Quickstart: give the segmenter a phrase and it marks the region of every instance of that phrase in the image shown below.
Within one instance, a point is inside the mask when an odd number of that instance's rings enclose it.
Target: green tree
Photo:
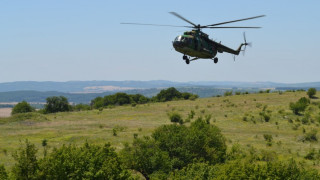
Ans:
[[[292,103],[292,101],[289,105],[290,109],[292,110],[294,114],[299,115],[301,111],[302,112],[305,111],[306,107],[310,104],[310,100],[304,97],[300,98],[296,103]]]
[[[309,97],[310,98],[314,98],[316,94],[316,89],[314,88],[309,88],[307,92],[307,94]]]
[[[71,109],[67,98],[63,96],[51,96],[53,97],[49,97],[45,100],[47,101],[45,107],[45,112],[48,113],[52,113],[61,112],[70,111],[70,109]]]
[[[34,144],[31,144],[27,139],[25,142],[25,147],[21,146],[18,151],[16,151],[13,155],[13,157],[16,162],[13,167],[12,169],[12,173],[16,180],[17,179],[27,179],[25,180],[32,179],[36,179],[37,174],[36,174],[38,169],[39,169],[38,161],[36,156],[37,150]]]
[[[14,106],[11,113],[13,115],[19,113],[24,113],[36,111],[35,110],[30,104],[25,101],[23,101],[19,103]]]
[[[97,109],[105,107],[104,106],[104,99],[101,97],[96,97],[95,99],[91,100],[91,103],[90,104],[92,108]]]
[[[161,150],[156,142],[152,138],[148,137],[144,137],[142,138],[138,138],[134,139],[132,146],[130,146],[126,144],[124,149],[121,152],[122,157],[128,168],[133,169],[141,173],[146,179],[150,179],[150,176],[154,173],[168,173],[171,169],[171,164],[169,156],[167,152]]]
[[[163,102],[168,101],[175,100],[173,99],[178,99],[182,98],[182,94],[176,89],[173,87],[163,90],[161,90],[160,93],[158,93],[156,97],[157,101]]]
[[[151,176],[156,177],[162,176],[170,169],[180,169],[194,162],[202,162],[206,161],[211,165],[224,162],[226,158],[226,148],[225,139],[218,128],[210,124],[201,118],[199,118],[188,126],[174,124],[164,125],[158,128],[152,133],[151,137],[147,137],[142,139],[135,139],[132,146],[127,145],[125,149],[122,152],[124,159],[130,160],[127,166],[142,173],[146,178]],[[165,161],[161,161],[158,159],[166,159]]]

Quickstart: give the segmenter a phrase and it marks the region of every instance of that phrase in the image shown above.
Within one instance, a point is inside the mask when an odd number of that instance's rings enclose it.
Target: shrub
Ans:
[[[169,116],[170,121],[174,123],[176,123],[183,124],[183,120],[180,114],[176,112],[172,112],[168,114]]]
[[[226,91],[225,93],[224,91],[224,96],[232,96],[233,92],[234,91]]]
[[[308,132],[304,135],[304,139],[305,141],[316,142],[317,140],[317,130],[314,129],[312,130],[309,132]]]
[[[19,103],[14,106],[11,113],[13,115],[19,113],[24,113],[36,111],[35,110],[30,104],[25,101],[23,101]]]
[[[291,110],[292,110],[294,114],[299,115],[301,111],[302,112],[305,111],[306,107],[310,104],[310,100],[304,97],[300,98],[296,103],[292,103],[292,101],[289,106]]]
[[[188,112],[188,117],[189,119],[193,119],[195,114],[195,111],[193,110],[191,110],[189,114]]]
[[[7,180],[8,179],[8,175],[4,166],[5,165],[0,165],[0,179],[3,180]]]
[[[196,163],[190,164],[186,167],[182,168],[181,170],[177,170],[171,173],[170,174],[168,179],[319,179],[320,177],[319,173],[315,170],[310,170],[304,168],[303,164],[297,163],[293,160],[286,162],[277,161],[273,162],[268,162],[265,164],[259,164],[246,160],[244,161],[238,160],[234,161],[231,161],[227,163],[213,166],[209,164],[205,163]]]
[[[91,107],[89,105],[85,104],[78,104],[72,107],[74,108],[71,108],[75,111],[86,111],[91,109]]]
[[[309,97],[310,98],[314,98],[316,94],[316,89],[314,88],[309,88],[307,92],[307,94]]]
[[[304,158],[310,160],[314,160],[316,157],[316,153],[314,148],[312,148],[306,155],[305,157],[304,155]]]
[[[168,153],[160,149],[158,145],[155,141],[155,140],[149,137],[145,137],[143,138],[137,138],[133,140],[132,146],[127,145],[126,143],[124,148],[121,152],[122,158],[128,168],[133,169],[141,173],[146,179],[150,179],[150,177],[153,173],[162,172],[167,173],[171,170],[171,166],[170,159]]]
[[[36,174],[39,169],[39,164],[36,156],[37,150],[34,144],[31,144],[27,139],[25,142],[25,147],[21,146],[18,151],[16,151],[13,155],[13,157],[16,162],[13,167],[12,169],[12,173],[15,179],[36,179],[37,175],[38,174]]]
[[[268,146],[271,146],[272,145],[272,141],[273,139],[272,135],[268,134],[264,134],[263,136],[265,140],[266,141]]]
[[[259,113],[259,114],[263,119],[265,122],[269,122],[270,120],[270,115],[269,115],[263,111]]]
[[[62,147],[53,149],[53,151],[45,158],[40,161],[39,175],[38,179],[128,179],[130,175],[124,167],[114,149],[110,147],[110,144],[106,144],[101,146],[97,145],[93,145],[86,143],[83,146],[79,147],[72,145],[63,145]]]

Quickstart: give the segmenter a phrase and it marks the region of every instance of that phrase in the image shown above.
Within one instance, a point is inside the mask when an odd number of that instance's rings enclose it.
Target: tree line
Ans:
[[[161,90],[155,97],[149,98],[140,94],[132,94],[134,95],[123,93],[118,93],[111,95],[107,95],[103,97],[97,97],[91,101],[90,105],[84,104],[70,105],[68,99],[63,96],[54,96],[46,98],[46,103],[44,109],[42,109],[38,112],[45,113],[51,113],[73,111],[77,111],[95,109],[101,109],[106,107],[115,106],[119,106],[131,104],[132,106],[136,106],[138,104],[143,104],[151,102],[163,102],[175,100],[194,100],[198,98],[198,95],[186,92],[180,92],[173,87]],[[22,101],[13,107],[12,114],[32,112],[36,110],[30,104],[25,101]]]

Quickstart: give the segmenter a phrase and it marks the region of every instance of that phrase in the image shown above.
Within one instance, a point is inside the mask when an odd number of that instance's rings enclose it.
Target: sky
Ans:
[[[27,81],[60,81],[113,80],[117,81],[128,80],[166,80],[183,82],[194,81],[234,81],[255,82],[267,81],[288,83],[309,82],[320,81],[320,51],[319,47],[320,37],[320,1],[316,0],[303,1],[295,0],[283,0],[255,1],[251,0],[231,1],[204,0],[200,1],[188,0],[181,1],[165,0],[158,1],[142,0],[129,1],[123,0],[114,1],[104,0],[57,0],[53,1],[33,0],[0,0],[0,82]],[[242,33],[246,31],[247,41],[254,43],[252,47],[248,47],[245,56],[239,54],[234,62],[232,55],[226,53],[218,54],[219,61],[216,65],[210,60],[193,61],[188,66],[182,59],[183,55],[175,51],[172,46],[173,39],[189,29],[183,28],[124,25],[120,22],[132,22],[177,25],[190,25],[167,12],[177,12],[194,23],[204,25],[261,15],[267,17],[230,24],[236,26],[261,26],[261,29],[225,29],[203,30],[211,38],[235,50],[243,41]]]

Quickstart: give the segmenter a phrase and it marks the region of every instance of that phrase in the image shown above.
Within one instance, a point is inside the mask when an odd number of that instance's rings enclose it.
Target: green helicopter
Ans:
[[[143,25],[160,26],[179,27],[192,28],[192,30],[184,32],[183,34],[176,37],[172,43],[175,50],[183,54],[183,60],[188,64],[192,61],[200,59],[212,59],[216,64],[218,61],[218,57],[216,57],[217,53],[221,53],[226,52],[234,55],[238,55],[241,51],[245,52],[246,46],[251,46],[251,43],[247,43],[245,33],[243,33],[244,43],[241,43],[239,47],[235,50],[226,46],[221,44],[221,42],[217,42],[209,38],[207,34],[201,31],[201,29],[208,28],[212,29],[233,28],[262,28],[260,27],[253,27],[231,26],[220,26],[220,25],[242,21],[254,19],[264,17],[265,15],[256,16],[247,18],[230,21],[223,22],[209,25],[202,26],[199,24],[197,25],[183,17],[174,11],[169,13],[179,18],[192,25],[193,26],[186,26],[164,25],[153,24],[131,23],[120,23],[122,24]],[[243,51],[242,49],[243,45],[245,47]],[[191,60],[190,57],[194,57]]]

